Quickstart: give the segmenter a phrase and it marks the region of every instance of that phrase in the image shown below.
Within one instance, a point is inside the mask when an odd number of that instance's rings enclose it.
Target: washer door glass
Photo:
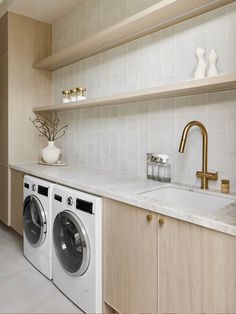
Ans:
[[[32,195],[26,198],[24,202],[23,218],[24,230],[25,235],[29,243],[34,247],[38,247],[42,245],[45,239],[46,235],[46,216],[42,206],[38,198]]]
[[[86,231],[82,223],[78,217],[74,213],[70,211],[63,211],[56,216],[53,227],[53,238],[54,246],[56,253],[58,259],[63,268],[71,275],[75,276],[79,276],[83,275],[86,271],[89,265],[90,261],[90,246],[88,236]]]

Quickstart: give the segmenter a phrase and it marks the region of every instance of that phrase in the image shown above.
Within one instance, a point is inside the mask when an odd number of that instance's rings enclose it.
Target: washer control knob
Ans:
[[[33,184],[32,187],[32,191],[36,191],[36,184]]]
[[[72,197],[68,197],[67,200],[67,204],[70,206],[74,205],[73,204],[73,198]]]

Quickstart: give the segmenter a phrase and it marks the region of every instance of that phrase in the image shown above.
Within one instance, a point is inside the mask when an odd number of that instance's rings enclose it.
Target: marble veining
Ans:
[[[215,211],[180,207],[170,204],[152,199],[140,194],[145,192],[157,189],[166,185],[159,182],[146,179],[142,177],[133,177],[116,174],[111,172],[98,169],[75,165],[71,165],[67,167],[54,167],[39,165],[35,163],[27,163],[23,164],[16,164],[9,166],[13,169],[47,180],[99,196],[109,198],[152,211],[161,214],[205,227],[225,233],[236,236],[236,195],[223,195],[224,197],[233,199],[231,204]],[[175,183],[168,185],[174,187],[199,192],[198,188]],[[222,197],[222,194],[220,194],[213,190],[201,191],[201,192]]]

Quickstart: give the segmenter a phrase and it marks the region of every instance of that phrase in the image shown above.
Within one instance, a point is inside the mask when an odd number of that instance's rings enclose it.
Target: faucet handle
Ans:
[[[209,180],[217,181],[218,179],[218,172],[213,173],[211,172],[206,172],[206,173],[201,171],[197,171],[196,174],[197,177],[200,178],[205,178]]]

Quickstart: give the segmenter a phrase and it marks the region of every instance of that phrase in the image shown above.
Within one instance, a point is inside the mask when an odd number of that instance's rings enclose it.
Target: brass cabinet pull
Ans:
[[[160,218],[158,221],[160,226],[163,226],[165,223],[165,219],[164,218]]]
[[[146,219],[149,223],[153,218],[153,215],[149,214],[147,216],[146,214]]]

